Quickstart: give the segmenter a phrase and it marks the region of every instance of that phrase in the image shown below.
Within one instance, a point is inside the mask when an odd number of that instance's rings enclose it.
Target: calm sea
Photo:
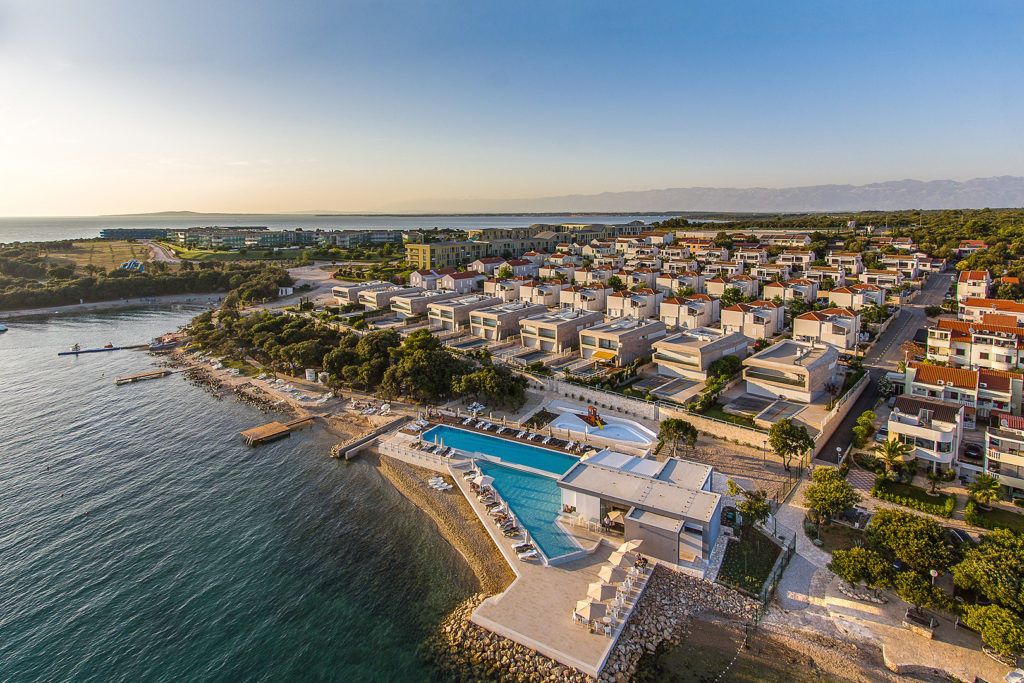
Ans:
[[[231,215],[156,216],[0,218],[0,243],[19,241],[47,241],[63,239],[98,237],[101,230],[108,228],[184,228],[196,226],[265,226],[273,230],[302,228],[331,230],[386,229],[410,230],[432,227],[462,229],[497,227],[522,227],[538,223],[595,223],[618,224],[639,220],[648,223],[664,219],[669,216],[602,216],[598,215],[576,216],[569,214],[538,216],[491,215],[427,216],[388,215],[338,216],[276,215]]]
[[[177,376],[116,388],[113,377],[143,371],[156,364],[146,353],[131,351],[58,358],[56,352],[77,341],[84,346],[143,342],[188,320],[193,312],[135,311],[14,322],[0,338],[0,649],[0,681],[419,681],[432,679],[417,651],[432,626],[477,587],[470,569],[421,513],[365,462],[340,463],[325,456],[332,441],[318,429],[302,431],[285,440],[254,450],[243,445],[237,433],[269,418],[231,399],[220,401]]]

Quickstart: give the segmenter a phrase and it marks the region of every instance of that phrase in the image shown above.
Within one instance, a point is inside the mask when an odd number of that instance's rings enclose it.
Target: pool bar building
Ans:
[[[563,513],[580,521],[623,532],[624,538],[641,540],[643,553],[669,564],[685,568],[703,570],[720,532],[721,496],[711,490],[713,467],[676,458],[669,458],[663,462],[629,456],[606,449],[579,461],[558,479]]]

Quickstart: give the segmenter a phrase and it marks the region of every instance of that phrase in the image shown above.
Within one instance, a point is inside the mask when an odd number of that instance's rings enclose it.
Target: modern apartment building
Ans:
[[[846,308],[858,311],[870,305],[882,305],[885,300],[885,290],[878,286],[861,283],[843,287],[837,287],[826,292],[831,305],[835,307]]]
[[[743,375],[748,393],[771,398],[781,398],[802,403],[811,403],[826,394],[826,388],[829,383],[835,383],[839,355],[835,347],[792,340],[783,340],[743,360]]]
[[[523,284],[520,289],[520,298],[529,303],[543,305],[549,307],[555,307],[559,305],[561,291],[570,287],[570,282],[562,280],[553,280],[545,282],[533,282]]]
[[[674,294],[680,290],[689,288],[698,294],[704,293],[704,276],[694,271],[685,271],[672,274],[663,273],[658,276],[655,281],[655,288],[669,296]]]
[[[776,279],[784,280],[791,278],[791,270],[789,266],[785,264],[775,263],[767,263],[758,265],[752,267],[750,271],[751,276],[763,282],[767,282]]]
[[[597,360],[620,368],[650,354],[652,344],[666,335],[665,325],[659,320],[621,318],[611,320],[587,329],[580,334],[580,351],[583,358]]]
[[[829,252],[826,256],[826,263],[830,266],[843,268],[846,272],[852,275],[859,275],[864,269],[862,255],[858,252]]]
[[[913,448],[911,454],[930,465],[930,470],[941,472],[951,469],[957,469],[964,428],[964,406],[910,396],[903,395],[896,398],[888,420],[889,440],[899,441]]]
[[[818,286],[815,282],[801,278],[796,278],[783,281],[770,282],[764,285],[763,295],[766,300],[774,300],[777,296],[784,302],[789,302],[795,299],[801,299],[809,303],[815,303],[818,293]]]
[[[735,275],[727,278],[717,277],[705,280],[705,292],[710,295],[718,298],[722,297],[727,289],[738,289],[743,297],[748,297],[757,296],[759,291],[759,281],[748,275]]]
[[[488,340],[498,341],[520,333],[520,321],[525,318],[545,312],[547,308],[541,305],[532,305],[525,302],[506,302],[470,311],[470,333],[477,337]]]
[[[359,294],[359,301],[367,310],[374,310],[383,308],[389,305],[393,298],[402,295],[411,294],[426,291],[419,288],[407,288],[396,285],[379,288],[372,288],[364,290]]]
[[[579,346],[581,331],[605,322],[603,313],[566,308],[555,311],[548,311],[531,316],[520,321],[520,336],[522,346],[552,353],[563,353]]]
[[[817,257],[814,251],[794,249],[788,249],[777,257],[777,263],[789,266],[791,270],[798,271],[802,271],[809,267],[810,263],[814,261]]]
[[[817,282],[820,287],[825,280],[832,280],[832,287],[841,287],[846,285],[846,278],[845,269],[841,267],[831,266],[808,266],[802,273],[803,278]]]
[[[657,292],[651,289],[640,289],[633,291],[625,290],[613,293],[607,299],[607,308],[606,313],[608,318],[616,318],[631,317],[640,319],[649,318],[657,318],[660,305],[664,296],[662,292]]]
[[[684,328],[691,329],[710,326],[718,322],[720,318],[720,301],[705,294],[697,294],[686,297],[673,297],[662,300],[660,307],[660,319],[670,329]]]
[[[659,374],[687,378],[705,382],[710,365],[723,356],[730,355],[742,358],[746,357],[749,340],[738,333],[727,333],[719,329],[699,327],[678,332],[659,340],[653,344],[653,361],[656,365]]]
[[[948,320],[939,320],[936,325],[928,329],[927,357],[932,360],[945,362],[954,367],[983,368],[1006,371],[1012,371],[1020,369],[1024,360],[1024,327],[995,325],[990,324]]]
[[[515,277],[507,279],[492,278],[483,282],[483,292],[485,295],[497,297],[507,302],[515,301],[521,298],[521,287],[525,284],[531,284],[535,282],[533,278],[527,277]]]
[[[860,336],[861,316],[853,310],[841,308],[831,308],[820,311],[810,311],[794,318],[793,325],[793,337],[795,341],[810,342],[818,342],[832,346],[841,352],[855,350]]]
[[[438,270],[426,269],[413,271],[409,277],[409,285],[415,287],[420,287],[426,290],[431,290],[436,289],[441,278],[445,275],[457,272],[452,268],[443,268]]]
[[[485,280],[486,276],[480,273],[473,271],[464,271],[445,274],[438,282],[439,288],[460,293],[468,293],[478,290],[481,282]]]
[[[733,261],[714,261],[705,264],[702,273],[707,277],[728,277],[743,273],[744,267],[742,263]]]
[[[861,273],[860,278],[861,282],[868,284],[873,284],[888,289],[895,287],[903,283],[904,278],[901,272],[897,270],[873,269],[868,269]]]
[[[751,340],[768,339],[782,332],[785,318],[785,306],[776,304],[770,301],[761,300],[750,303],[742,303],[724,308],[721,312],[721,321],[722,329],[728,332],[738,332]]]
[[[426,314],[430,303],[452,299],[461,295],[457,293],[440,290],[421,290],[415,291],[407,291],[391,298],[391,310],[401,318],[408,318]]]
[[[483,308],[502,303],[499,298],[477,295],[468,295],[428,304],[428,318],[432,327],[448,330],[463,329],[469,325],[471,312]]]
[[[607,300],[614,290],[606,285],[597,284],[582,286],[576,285],[562,289],[559,293],[559,306],[563,308],[578,309],[588,311],[604,313],[607,309]]]
[[[897,270],[907,279],[913,279],[918,277],[921,273],[921,267],[920,258],[916,255],[894,255],[882,257],[881,261],[882,265],[889,270]]]
[[[957,297],[958,301],[964,301],[970,298],[988,298],[993,281],[990,273],[986,270],[965,270],[960,272],[957,283]]]
[[[361,292],[375,288],[380,289],[392,286],[392,283],[379,280],[358,282],[332,286],[332,293],[336,300],[336,304],[340,306],[359,302],[359,296]]]

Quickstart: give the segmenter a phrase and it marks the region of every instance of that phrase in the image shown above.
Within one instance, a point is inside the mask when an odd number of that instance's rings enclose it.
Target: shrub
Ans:
[[[1002,654],[1009,656],[1017,655],[1024,651],[1024,623],[1019,616],[1009,610],[995,605],[977,606],[972,605],[965,608],[965,622],[969,627],[979,631],[985,643]]]
[[[862,547],[855,547],[848,550],[835,550],[828,568],[845,581],[853,585],[863,582],[870,587],[881,588],[886,588],[892,585],[893,576],[891,566],[878,552]]]

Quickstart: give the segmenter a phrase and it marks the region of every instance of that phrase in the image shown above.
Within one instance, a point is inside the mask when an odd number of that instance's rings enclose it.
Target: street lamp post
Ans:
[[[840,464],[841,460],[842,452],[842,448],[838,446],[836,447],[837,455],[837,466]]]
[[[762,463],[763,467],[766,466],[766,449],[767,441],[763,439],[762,450]]]

